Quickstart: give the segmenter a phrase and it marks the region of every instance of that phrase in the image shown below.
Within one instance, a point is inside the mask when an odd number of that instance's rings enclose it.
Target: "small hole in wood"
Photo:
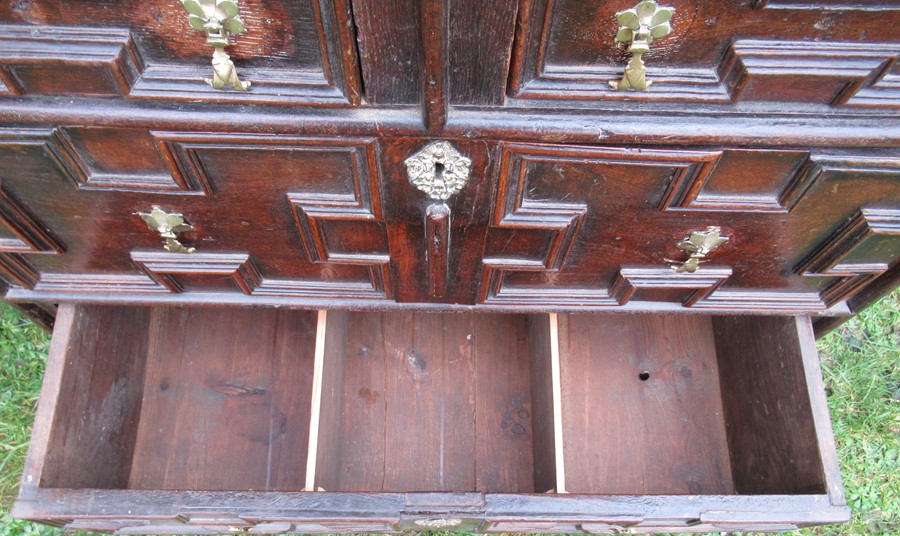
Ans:
[[[650,373],[646,371],[643,371],[639,373],[638,377],[640,381],[647,381],[650,377]]]

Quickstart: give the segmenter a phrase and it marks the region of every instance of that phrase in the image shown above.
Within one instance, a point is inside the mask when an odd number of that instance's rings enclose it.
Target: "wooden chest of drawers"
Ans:
[[[847,519],[814,346],[814,333],[827,331],[895,286],[900,276],[900,37],[900,9],[888,1],[672,1],[504,0],[161,1],[2,2],[0,12],[0,270],[8,299],[48,318],[60,303],[39,417],[15,515],[67,527],[133,533],[398,531],[426,527],[495,532],[641,532],[780,529]]]

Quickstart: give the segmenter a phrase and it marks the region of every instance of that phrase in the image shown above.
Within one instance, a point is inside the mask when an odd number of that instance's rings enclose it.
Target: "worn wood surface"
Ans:
[[[529,339],[524,317],[393,313],[354,313],[349,316],[344,364],[343,409],[341,428],[339,491],[480,491],[527,492],[533,489],[532,435]],[[410,441],[409,431],[414,431],[415,441]]]
[[[146,377],[141,414],[128,487],[136,489],[274,490],[298,491],[304,488],[311,393],[315,313],[266,309],[223,310],[211,309],[154,309],[150,327]]]
[[[464,530],[564,532],[619,530],[779,530],[846,517],[814,367],[808,363],[785,381],[797,394],[808,388],[812,425],[790,414],[740,452],[721,435],[728,420],[714,410],[736,382],[717,381],[726,353],[712,351],[708,313],[850,315],[895,285],[900,243],[898,72],[900,10],[886,0],[831,4],[788,0],[664,3],[675,8],[672,35],[656,40],[645,58],[653,86],[644,93],[611,90],[628,60],[624,45],[614,43],[616,11],[633,7],[631,0],[514,0],[499,2],[460,0],[245,0],[240,9],[248,28],[228,50],[252,91],[214,91],[208,85],[210,51],[180,6],[98,0],[0,3],[0,263],[6,297],[20,301],[351,309],[346,327],[331,333],[322,365],[322,410],[313,475],[305,474],[307,432],[289,428],[290,457],[274,443],[272,463],[285,469],[270,489],[299,490],[310,481],[327,489],[373,491],[424,489],[457,492],[429,496],[207,493],[214,489],[258,489],[263,443],[246,438],[267,420],[265,395],[222,394],[206,408],[184,397],[172,422],[178,433],[157,441],[148,426],[136,443],[135,463],[160,467],[146,485],[207,491],[44,489],[26,485],[16,512],[76,528],[154,532],[220,532],[231,525],[261,532],[409,531],[431,516],[460,518]],[[269,383],[266,393],[290,396],[289,414],[310,411],[312,365],[281,370],[289,358],[272,343],[234,329],[217,343],[269,358],[252,362],[226,351],[208,360],[208,375],[185,376],[193,386],[240,376]],[[428,199],[407,181],[404,160],[433,139],[447,139],[473,162],[469,184],[448,201],[449,220],[427,220]],[[818,449],[824,482],[806,495],[712,495],[742,489],[748,451],[764,448],[767,434],[794,432],[794,417],[809,447],[787,443],[760,474],[771,491],[794,470],[783,456]],[[581,382],[585,396],[556,392],[574,411],[552,404],[547,351],[556,339],[522,315],[481,320],[472,311],[695,313],[690,319],[607,317],[558,342],[563,378]],[[222,430],[238,431],[233,450],[212,432],[208,466],[164,453],[228,404],[237,406]],[[154,206],[183,213],[196,230],[183,237],[199,254],[170,256],[135,214]],[[674,245],[692,231],[714,225],[731,237],[696,274],[673,274],[665,259],[684,259]],[[613,419],[607,399],[626,386],[634,449],[608,427],[554,423],[553,409],[567,420],[593,413]],[[691,379],[674,373],[596,388],[627,369],[615,360],[630,348],[635,363],[689,361]],[[566,489],[637,494],[621,497],[532,497],[521,493]],[[142,411],[165,425],[158,385],[145,384]],[[504,436],[505,415],[531,413],[530,430],[516,438]],[[56,452],[39,432],[29,471],[33,477]],[[311,354],[313,332],[297,323],[277,330]],[[591,436],[616,465],[568,449]],[[87,373],[47,369],[53,406],[67,378]],[[277,326],[310,313],[247,312]],[[584,362],[577,372],[564,368],[570,347]],[[116,483],[126,477],[109,468],[91,477]],[[245,313],[213,309],[196,316],[235,318]],[[775,366],[766,347],[757,349],[760,369]],[[585,319],[560,315],[561,335]],[[815,481],[812,466],[802,470],[796,487]],[[289,395],[274,373],[303,386]],[[149,374],[161,375],[167,362],[149,360]],[[226,475],[210,469],[223,462],[241,466]],[[809,360],[810,342],[799,327],[801,352]],[[664,411],[652,411],[653,394],[668,402]],[[164,475],[163,460],[185,470]],[[691,436],[673,414],[701,431]],[[590,355],[623,351],[599,363]],[[422,447],[408,448],[410,429]],[[820,331],[840,320],[818,320]],[[425,310],[448,313],[426,320]],[[81,400],[92,407],[99,391]]]
[[[731,453],[731,462],[736,492],[744,494],[786,493],[790,494],[821,493],[825,491],[823,464],[819,451],[819,440],[833,443],[830,438],[817,436],[812,413],[806,368],[806,346],[814,344],[808,332],[804,332],[804,341],[798,337],[797,321],[792,318],[757,318],[721,317],[713,320],[721,376],[724,415]]]
[[[66,411],[57,411],[50,429],[49,443],[41,477],[41,484],[50,487],[73,488],[127,488],[139,428],[146,354],[149,342],[147,330],[150,319],[149,309],[95,306],[75,309],[67,340],[61,333],[62,343],[66,345],[66,368],[59,385],[58,399]]]
[[[340,311],[320,311],[317,335],[321,335],[321,330],[325,328],[322,351],[320,396],[318,418],[311,420],[311,431],[309,463],[315,462],[315,475],[307,475],[307,491],[315,491],[319,490],[332,491],[339,489],[340,472],[340,462],[341,422],[344,409],[342,405],[344,364],[348,325],[348,314]],[[322,325],[322,315],[325,315],[325,326]],[[313,440],[316,444],[316,451],[312,450]],[[316,430],[315,438],[311,433]],[[317,453],[314,458],[312,452]]]
[[[664,316],[624,316],[562,315],[560,319],[560,355],[562,379],[563,442],[566,465],[566,488],[571,493],[616,494],[732,494],[735,490],[731,472],[713,334],[708,318]]]

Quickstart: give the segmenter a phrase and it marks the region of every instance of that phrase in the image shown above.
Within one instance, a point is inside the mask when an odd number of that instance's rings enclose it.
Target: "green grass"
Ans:
[[[817,527],[790,534],[867,536],[900,534],[900,388],[900,292],[895,292],[820,341],[819,346],[846,494],[853,511],[851,524],[835,527]],[[49,342],[49,335],[26,320],[8,305],[0,303],[0,451],[0,535],[56,535],[58,530],[13,520],[6,514],[13,501],[22,469]]]

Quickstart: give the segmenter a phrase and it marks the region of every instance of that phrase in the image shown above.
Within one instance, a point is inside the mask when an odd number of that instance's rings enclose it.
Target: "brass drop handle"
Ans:
[[[164,247],[167,251],[175,253],[193,253],[196,248],[185,246],[179,239],[179,234],[193,230],[193,226],[187,223],[183,215],[179,213],[169,213],[155,205],[149,213],[136,213],[147,225],[153,231],[158,232],[160,236],[164,241]]]
[[[645,90],[653,83],[647,79],[642,55],[650,51],[650,46],[653,40],[668,35],[672,30],[670,20],[674,12],[674,8],[659,6],[655,0],[644,0],[631,9],[616,13],[619,28],[614,41],[629,43],[628,52],[633,55],[625,69],[624,76],[621,80],[609,82],[611,87],[618,90]]]
[[[719,227],[710,226],[704,231],[694,231],[675,245],[680,250],[690,254],[690,257],[684,261],[666,260],[676,273],[692,273],[696,272],[705,257],[720,246],[730,240],[730,237],[723,236]]]
[[[230,45],[229,36],[245,33],[246,28],[239,15],[238,0],[181,0],[184,7],[190,15],[189,20],[191,27],[206,34],[207,38],[206,44],[214,48],[212,63],[214,73],[213,78],[205,80],[215,89],[223,89],[227,87],[237,90],[244,91],[249,90],[251,82],[243,82],[239,79],[236,68],[229,55],[225,52],[225,48]]]

